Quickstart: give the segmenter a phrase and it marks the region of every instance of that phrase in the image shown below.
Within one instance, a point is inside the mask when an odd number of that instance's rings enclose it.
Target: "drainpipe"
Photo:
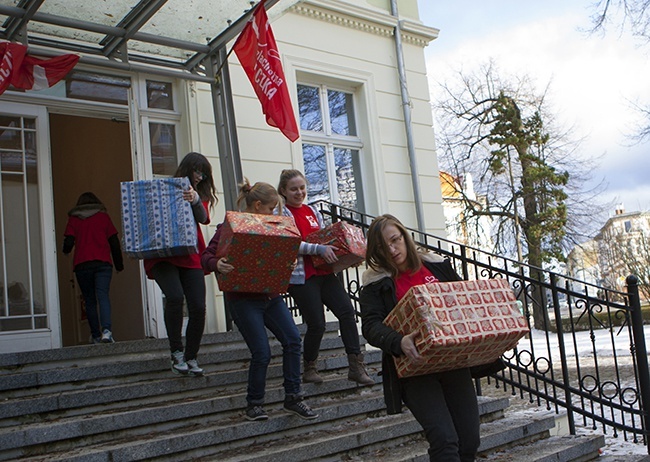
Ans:
[[[391,0],[391,13],[397,20],[394,31],[397,61],[404,117],[407,147],[409,157],[417,222],[417,227],[420,232],[425,232],[423,208],[419,183],[419,176],[413,138],[411,122],[411,104],[408,92],[401,36],[401,23],[399,16],[397,4],[397,0]]]

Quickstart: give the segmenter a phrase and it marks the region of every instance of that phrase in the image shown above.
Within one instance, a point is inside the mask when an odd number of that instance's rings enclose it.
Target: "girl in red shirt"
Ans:
[[[93,192],[84,192],[78,199],[76,206],[67,213],[69,217],[64,233],[63,253],[67,255],[75,248],[73,263],[75,275],[84,299],[87,318],[91,332],[90,343],[113,343],[109,291],[113,267],[119,272],[123,270],[123,259],[116,230],[103,204]]]
[[[303,240],[300,246],[297,266],[292,274],[288,291],[296,303],[307,328],[304,340],[303,353],[304,365],[303,382],[314,382],[318,383],[323,381],[317,370],[317,360],[321,342],[325,329],[325,321],[324,304],[338,319],[341,336],[348,358],[349,369],[348,379],[364,385],[374,384],[374,380],[366,372],[360,347],[354,309],[348,295],[339,279],[329,270],[318,270],[312,265],[311,255],[321,255],[329,264],[336,261],[335,246],[311,244],[303,241],[307,235],[324,227],[322,215],[313,207],[304,204],[307,195],[306,180],[302,172],[292,169],[282,171],[277,191],[285,198],[286,204],[283,210],[284,215],[293,217]]]
[[[144,266],[148,277],[155,280],[165,296],[164,319],[170,346],[172,371],[177,374],[198,376],[203,374],[203,369],[198,366],[197,356],[205,324],[206,296],[205,278],[199,257],[206,246],[199,224],[208,224],[210,220],[209,208],[215,205],[217,200],[211,165],[201,153],[192,152],[185,155],[173,177],[187,177],[190,181],[191,187],[183,193],[183,198],[191,203],[197,231],[198,253],[190,255],[149,259],[144,260]],[[186,344],[184,349],[182,341],[183,307],[184,298],[187,303],[189,320],[185,332]]]

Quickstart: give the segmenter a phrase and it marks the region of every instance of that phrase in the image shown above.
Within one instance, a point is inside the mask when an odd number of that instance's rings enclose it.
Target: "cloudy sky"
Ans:
[[[590,35],[584,31],[590,27],[591,6],[595,0],[547,0],[540,2],[513,0],[491,0],[482,2],[466,0],[443,1],[418,0],[421,20],[427,25],[440,29],[440,36],[425,49],[432,96],[435,100],[437,84],[458,69],[468,71],[492,58],[502,72],[509,75],[527,75],[535,79],[541,90],[551,81],[551,105],[566,127],[576,126],[576,139],[585,138],[578,153],[589,160],[604,154],[596,171],[595,180],[604,179],[608,187],[602,199],[624,204],[626,211],[650,210],[650,142],[642,145],[632,145],[628,137],[639,120],[629,101],[650,102],[650,44],[642,46],[628,35],[614,28],[604,35]]]

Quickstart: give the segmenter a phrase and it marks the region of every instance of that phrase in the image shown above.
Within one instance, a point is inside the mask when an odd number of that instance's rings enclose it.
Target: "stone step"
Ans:
[[[365,354],[366,368],[377,384],[363,387],[347,380],[347,360],[336,322],[328,324],[322,344],[319,368],[326,381],[320,384],[305,384],[303,388],[309,404],[321,415],[313,421],[304,421],[283,411],[281,346],[271,337],[273,358],[269,368],[265,408],[271,417],[266,422],[248,422],[243,418],[249,351],[238,332],[204,335],[199,359],[206,372],[203,377],[179,377],[170,371],[167,339],[152,339],[103,345],[91,345],[38,352],[0,354],[0,460],[20,459],[37,461],[198,460],[242,461],[359,460],[395,461],[428,460],[427,447],[420,427],[408,411],[396,416],[386,416],[381,383],[381,352],[369,346]],[[505,447],[507,454],[546,439],[559,449],[538,460],[578,461],[588,459],[563,459],[563,454],[581,450],[591,458],[593,447],[577,438],[574,442],[577,449],[564,448],[548,436],[554,422],[554,415],[519,415],[507,412],[508,399],[479,397],[483,454],[486,458]],[[547,453],[532,449],[532,453],[541,456]],[[525,455],[526,462],[537,460]]]
[[[211,363],[204,365],[206,372],[203,377],[185,377],[173,375],[166,366],[164,370],[146,375],[134,375],[131,381],[96,380],[93,384],[84,383],[82,388],[71,388],[46,394],[42,386],[38,395],[29,395],[11,399],[5,398],[5,403],[0,408],[0,427],[16,425],[15,418],[19,418],[20,422],[46,420],[48,412],[56,412],[55,418],[72,415],[102,411],[110,403],[115,409],[139,404],[143,402],[152,403],[169,400],[169,396],[175,396],[179,399],[190,398],[208,392],[222,394],[231,389],[244,390],[247,377],[248,360],[240,359],[233,367],[220,371],[212,371]],[[327,357],[320,364],[325,378],[332,377],[347,376],[347,358],[339,356]],[[375,350],[367,353],[365,358],[369,374],[378,381],[377,374],[380,368],[381,353]],[[269,367],[267,374],[269,380],[282,377],[281,359],[276,356]],[[209,353],[202,356],[209,357]]]
[[[599,458],[599,449],[605,445],[604,435],[566,435],[564,436],[552,436],[526,444],[522,444],[515,446],[511,444],[506,448],[486,454],[482,461],[505,462],[525,461],[530,462],[571,462],[595,460]]]
[[[281,393],[277,393],[273,402],[265,406],[270,417],[266,422],[249,422],[244,420],[241,414],[223,411],[217,415],[198,415],[193,419],[189,419],[186,426],[172,428],[173,422],[168,422],[159,428],[151,424],[143,431],[136,429],[114,432],[114,441],[103,441],[81,448],[73,440],[55,445],[42,445],[48,449],[43,455],[33,455],[25,460],[169,460],[209,458],[213,460],[267,460],[272,456],[274,460],[308,460],[354,449],[360,445],[386,441],[389,433],[392,438],[408,435],[420,435],[421,428],[408,412],[395,416],[385,416],[382,391],[374,387],[359,387],[355,394],[351,393],[335,398],[330,394],[309,401],[320,414],[318,420],[306,422],[281,410]],[[495,412],[495,400],[504,405],[503,400],[481,399],[481,412]],[[27,453],[13,455],[23,457],[38,451],[39,447],[31,447]],[[270,448],[277,448],[272,453]],[[123,422],[127,419],[117,419]]]

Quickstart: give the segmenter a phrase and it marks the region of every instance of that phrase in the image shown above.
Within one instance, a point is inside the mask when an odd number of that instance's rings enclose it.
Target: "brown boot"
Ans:
[[[317,367],[317,361],[316,360],[312,361],[304,361],[303,379],[302,377],[303,384],[304,383],[310,382],[315,383],[323,383],[323,378],[318,374]]]
[[[348,379],[356,382],[363,385],[372,385],[376,382],[367,374],[363,361],[363,354],[348,354],[349,370],[348,375]]]

